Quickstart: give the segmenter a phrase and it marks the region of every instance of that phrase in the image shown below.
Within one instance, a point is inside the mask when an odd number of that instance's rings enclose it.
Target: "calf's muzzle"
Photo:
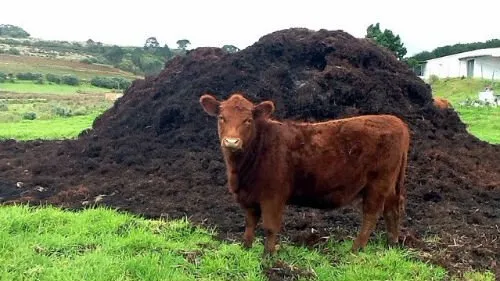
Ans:
[[[237,149],[241,149],[241,143],[242,143],[241,139],[237,138],[224,138],[222,142],[222,145],[223,147],[235,150]]]

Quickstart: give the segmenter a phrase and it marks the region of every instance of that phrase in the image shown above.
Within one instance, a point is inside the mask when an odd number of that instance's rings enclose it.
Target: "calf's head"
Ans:
[[[219,101],[212,95],[206,94],[200,97],[200,102],[205,112],[210,115],[218,118],[218,132],[220,141],[223,148],[233,152],[242,151],[251,144],[257,133],[257,123],[270,117],[274,110],[274,104],[270,101],[265,101],[256,105],[239,94],[234,94],[228,99],[223,101]]]

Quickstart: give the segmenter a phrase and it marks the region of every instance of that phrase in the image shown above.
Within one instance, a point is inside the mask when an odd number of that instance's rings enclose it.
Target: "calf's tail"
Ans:
[[[396,195],[398,196],[399,200],[399,211],[401,216],[403,215],[405,211],[406,197],[405,179],[407,164],[407,152],[404,152],[401,159],[401,163],[398,177],[396,185]]]

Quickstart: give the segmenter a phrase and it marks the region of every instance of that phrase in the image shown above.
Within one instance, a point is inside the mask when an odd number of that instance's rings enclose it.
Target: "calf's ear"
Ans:
[[[275,110],[274,103],[271,101],[264,101],[255,106],[253,110],[254,118],[269,118],[274,111]]]
[[[216,100],[216,98],[211,95],[207,94],[201,96],[199,101],[201,105],[205,112],[209,114],[211,116],[217,116],[219,112],[219,110],[220,102]]]

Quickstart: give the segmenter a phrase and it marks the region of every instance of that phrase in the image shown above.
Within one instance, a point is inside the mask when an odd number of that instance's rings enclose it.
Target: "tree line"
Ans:
[[[394,34],[391,30],[387,29],[382,31],[378,22],[367,27],[367,32],[364,38],[369,38],[373,40],[378,44],[394,53],[395,56],[400,60],[404,61],[410,68],[414,68],[418,65],[427,60],[440,57],[446,56],[479,49],[500,47],[500,39],[492,39],[485,42],[461,43],[438,47],[431,51],[424,51],[416,54],[410,57],[405,57],[407,50],[399,35]]]
[[[424,61],[435,58],[456,54],[469,51],[478,50],[476,49],[495,48],[500,47],[500,39],[492,39],[485,42],[461,43],[452,45],[448,45],[440,47],[438,47],[431,51],[423,51],[411,57],[418,61]]]
[[[32,81],[36,84],[43,84],[47,83],[52,84],[62,84],[66,85],[77,86],[83,83],[88,83],[94,86],[102,88],[124,90],[128,88],[131,85],[132,81],[128,79],[120,77],[113,77],[97,76],[93,77],[90,81],[83,81],[79,78],[74,75],[68,74],[62,75],[58,75],[50,73],[45,74],[32,72],[8,73],[0,72],[0,83],[16,83],[17,80],[22,81]]]

